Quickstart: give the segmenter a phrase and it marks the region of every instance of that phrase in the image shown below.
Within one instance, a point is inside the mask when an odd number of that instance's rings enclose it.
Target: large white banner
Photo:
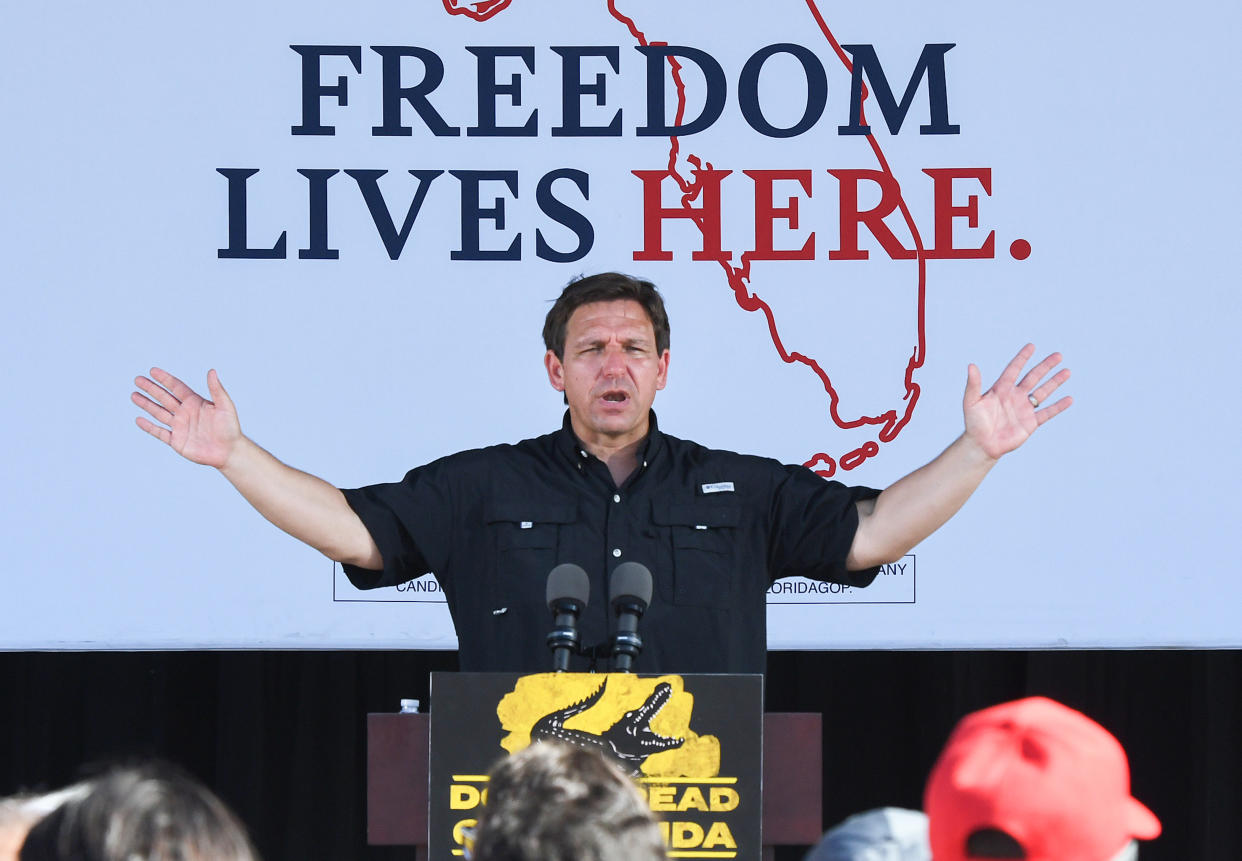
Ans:
[[[0,609],[0,648],[452,647],[451,623],[431,577],[372,593],[355,591],[334,564],[270,527],[213,471],[186,462],[133,426],[132,378],[159,364],[205,391],[205,371],[216,367],[238,406],[244,431],[284,460],[344,487],[397,479],[409,468],[455,450],[539,435],[558,426],[564,406],[542,371],[541,319],[562,285],[576,274],[621,269],[660,284],[673,320],[670,384],[655,402],[662,429],[704,443],[804,463],[843,482],[884,486],[933,457],[959,433],[967,363],[979,363],[988,384],[1026,341],[1065,354],[1075,406],[1001,463],[956,519],[863,590],[785,580],[769,594],[770,645],[781,648],[1242,646],[1232,542],[1240,518],[1237,390],[1239,133],[1236,4],[889,3],[524,0],[250,4],[224,0],[214,4],[9,4],[1,14],[5,170],[0,191],[6,315],[3,397],[6,572]]]

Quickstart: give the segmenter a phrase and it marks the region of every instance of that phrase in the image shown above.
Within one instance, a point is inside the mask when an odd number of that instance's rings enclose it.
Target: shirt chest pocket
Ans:
[[[725,608],[730,606],[734,595],[736,559],[736,536],[740,513],[737,507],[717,504],[685,503],[653,505],[653,523],[668,533],[673,555],[673,602],[680,605]]]
[[[572,523],[577,519],[576,505],[572,503],[542,504],[511,502],[496,502],[487,506],[485,513],[488,533],[494,544],[498,557],[502,557],[500,575],[506,577],[519,574],[541,574],[544,578],[555,563],[560,525]]]

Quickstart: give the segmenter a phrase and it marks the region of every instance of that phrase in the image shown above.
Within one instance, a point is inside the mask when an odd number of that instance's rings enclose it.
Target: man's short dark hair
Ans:
[[[551,742],[535,743],[500,762],[491,772],[486,805],[480,815],[471,855],[474,861],[665,861],[667,855],[658,823],[635,784],[597,751]]]
[[[547,315],[543,329],[543,337],[546,349],[551,350],[559,359],[563,359],[569,319],[577,308],[590,303],[629,300],[637,301],[645,309],[655,332],[657,354],[662,355],[670,346],[670,327],[662,298],[653,283],[616,272],[607,272],[573,280],[565,287]]]
[[[258,857],[241,824],[234,815],[209,789],[177,768],[164,763],[151,763],[133,767],[118,767],[86,783],[86,791],[58,807],[31,828],[20,853],[20,861],[203,861],[255,861]]]

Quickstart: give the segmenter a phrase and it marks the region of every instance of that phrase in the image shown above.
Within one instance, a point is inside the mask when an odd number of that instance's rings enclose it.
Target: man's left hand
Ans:
[[[988,391],[981,394],[981,375],[977,366],[970,363],[963,403],[966,437],[975,442],[988,457],[995,459],[1021,446],[1039,426],[1065,410],[1073,403],[1068,395],[1048,405],[1044,404],[1070,376],[1070,369],[1062,369],[1049,378],[1044,379],[1062,360],[1061,353],[1053,353],[1032,368],[1018,381],[1018,376],[1034,354],[1035,346],[1028,343],[1014,358]]]

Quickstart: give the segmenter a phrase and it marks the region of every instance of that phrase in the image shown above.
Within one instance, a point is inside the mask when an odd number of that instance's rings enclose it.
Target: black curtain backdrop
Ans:
[[[86,763],[155,755],[182,765],[218,792],[243,818],[267,861],[286,859],[413,859],[413,849],[365,845],[365,714],[396,711],[403,696],[429,701],[429,672],[456,669],[456,654],[441,652],[100,652],[96,653],[0,653],[0,687],[5,697],[0,714],[0,794],[57,787],[79,777]],[[1053,697],[1096,718],[1119,738],[1131,757],[1133,792],[1162,818],[1165,835],[1141,848],[1141,859],[1237,859],[1242,851],[1242,714],[1239,692],[1242,653],[1235,651],[772,652],[765,686],[768,711],[817,711],[824,714],[825,826],[855,812],[882,805],[920,807],[924,779],[954,722],[967,711],[1034,693]],[[780,852],[782,861],[801,858],[802,849]]]

